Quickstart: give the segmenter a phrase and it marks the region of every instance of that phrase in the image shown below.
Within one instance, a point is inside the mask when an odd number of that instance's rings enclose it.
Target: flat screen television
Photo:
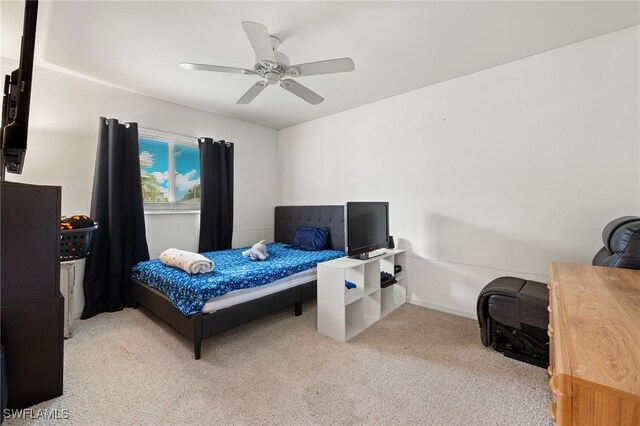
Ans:
[[[371,252],[388,247],[389,237],[389,202],[347,202],[345,205],[345,224],[346,250],[349,257],[364,259],[371,257]]]
[[[19,174],[22,172],[27,145],[27,139],[31,88],[35,42],[38,1],[28,0],[25,5],[23,33],[21,43],[19,68],[15,70],[9,75],[5,75],[2,108],[2,127],[0,133],[0,144],[2,151],[0,156],[2,181],[4,181],[5,167],[8,172]]]

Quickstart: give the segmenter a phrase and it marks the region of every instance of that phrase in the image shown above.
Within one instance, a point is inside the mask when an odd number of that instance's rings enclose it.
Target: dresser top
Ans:
[[[557,322],[553,326],[561,333],[569,371],[559,372],[571,375],[575,378],[581,379],[640,397],[640,270],[635,270],[560,263],[552,263],[550,280],[551,296],[558,302],[559,312],[554,317]]]

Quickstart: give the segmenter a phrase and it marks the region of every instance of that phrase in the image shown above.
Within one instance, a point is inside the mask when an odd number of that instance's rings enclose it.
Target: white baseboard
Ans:
[[[427,308],[432,309],[451,314],[471,319],[477,319],[475,312],[471,313],[447,306],[426,302],[422,300],[412,299],[407,299],[407,303]]]

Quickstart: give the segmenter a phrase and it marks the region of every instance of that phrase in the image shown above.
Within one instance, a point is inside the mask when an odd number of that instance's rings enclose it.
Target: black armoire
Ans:
[[[1,338],[6,358],[6,377],[8,385],[8,408],[24,408],[61,395],[63,390],[63,299],[60,293],[60,262],[59,257],[60,235],[61,187],[31,185],[3,182],[0,195],[1,237],[0,261],[1,265]]]

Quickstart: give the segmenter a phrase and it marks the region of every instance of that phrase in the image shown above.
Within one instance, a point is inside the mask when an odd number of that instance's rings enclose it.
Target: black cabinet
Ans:
[[[0,195],[1,237],[0,257],[1,269],[1,330],[2,344],[5,350],[9,408],[23,408],[62,395],[63,381],[63,300],[59,290],[60,268],[59,254],[60,236],[59,228],[61,187],[31,185],[3,182]]]

